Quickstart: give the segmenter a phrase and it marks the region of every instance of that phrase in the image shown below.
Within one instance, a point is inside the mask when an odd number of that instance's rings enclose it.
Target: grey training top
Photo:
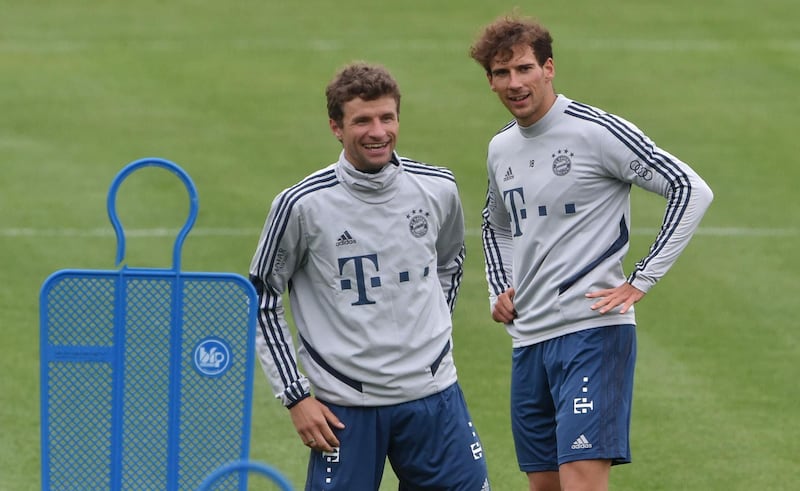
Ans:
[[[511,286],[515,288],[514,301],[518,317],[507,328],[516,347],[529,345],[583,329],[635,322],[633,309],[619,315],[619,308],[602,316],[589,308],[597,300],[584,297],[587,292],[618,286],[627,281],[645,293],[667,272],[691,238],[713,197],[710,188],[687,164],[657,146],[634,125],[618,117],[559,95],[555,103],[544,117],[530,127],[521,127],[513,121],[490,140],[487,162],[489,182],[482,234],[491,307],[499,294]],[[667,201],[663,224],[646,257],[640,260],[627,278],[623,271],[623,259],[629,247],[631,183],[663,196]]]
[[[288,407],[310,394],[311,387],[321,400],[348,406],[382,406],[414,400],[439,392],[457,381],[452,355],[451,316],[462,277],[464,253],[464,218],[455,179],[449,170],[398,157],[376,174],[359,173],[341,154],[339,161],[317,172],[279,194],[273,202],[250,268],[251,278],[259,294],[260,308],[257,353],[276,396]],[[297,352],[285,315],[282,296],[288,290],[297,337]]]

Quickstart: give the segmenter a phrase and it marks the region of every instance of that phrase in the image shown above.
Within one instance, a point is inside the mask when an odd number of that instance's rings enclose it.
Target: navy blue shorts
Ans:
[[[486,462],[477,432],[473,425],[460,387],[457,383],[439,393],[417,400],[396,405],[376,407],[348,407],[325,403],[346,426],[344,430],[334,430],[341,446],[333,453],[311,451],[305,490],[310,491],[367,491],[379,489],[387,457],[399,481],[399,491],[432,489],[455,491],[485,491],[490,490]]]
[[[557,471],[560,464],[581,460],[609,459],[614,465],[631,462],[629,437],[636,344],[635,325],[619,325],[585,330],[513,350],[511,389],[511,423],[519,467],[524,472]]]

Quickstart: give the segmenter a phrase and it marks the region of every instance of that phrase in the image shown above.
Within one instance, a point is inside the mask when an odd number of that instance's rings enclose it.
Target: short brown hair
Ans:
[[[541,23],[529,18],[523,17],[515,13],[499,18],[485,27],[476,41],[470,48],[469,55],[483,67],[487,73],[491,73],[491,63],[499,56],[499,60],[506,61],[513,55],[513,47],[520,45],[526,45],[531,47],[539,64],[543,65],[548,59],[553,57],[552,46],[553,40],[548,30]]]
[[[399,116],[401,96],[397,82],[384,66],[358,62],[347,65],[341,69],[326,87],[327,108],[329,117],[341,126],[344,116],[343,105],[352,99],[359,98],[369,101],[385,96],[391,96],[395,99]]]

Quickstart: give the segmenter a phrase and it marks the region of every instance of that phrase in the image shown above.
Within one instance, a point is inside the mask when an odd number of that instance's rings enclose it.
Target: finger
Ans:
[[[512,313],[505,312],[499,311],[495,311],[492,316],[494,321],[501,323],[509,323],[513,321],[516,316]]]
[[[340,444],[338,439],[332,434],[327,438],[321,440],[317,442],[318,448],[323,451],[329,452],[333,451],[334,448],[339,447]]]
[[[340,443],[333,430],[331,427],[326,425],[322,430],[323,442],[320,443],[324,446],[327,444],[330,447],[338,447]],[[329,411],[327,415],[329,424],[338,429],[342,429],[346,426],[332,413]],[[329,452],[331,448],[325,447]]]
[[[494,313],[493,313],[492,317],[495,322],[502,323],[506,323],[508,322],[504,316],[497,312],[496,312]]]
[[[345,427],[344,423],[340,421],[336,415],[329,410],[325,410],[325,417],[329,424],[339,429],[344,429]]]
[[[632,307],[635,302],[635,300],[631,298],[632,299],[629,299],[623,303],[623,307],[621,308],[620,313],[624,314],[625,313]]]
[[[609,297],[605,297],[600,301],[596,302],[593,306],[594,309],[598,311],[599,314],[604,314],[608,312],[620,303],[615,298]]]
[[[609,295],[613,292],[613,289],[601,289],[603,290],[598,290],[590,292],[588,292],[584,295],[588,298],[594,298],[605,297]]]
[[[622,303],[621,299],[617,297],[608,297],[603,307],[600,309],[600,313],[603,314],[607,313],[612,310],[618,306]]]
[[[602,307],[603,307],[607,304],[609,300],[606,298],[601,298],[601,300],[599,300],[591,305],[591,310],[596,310],[601,309],[601,314],[602,312]]]
[[[498,302],[493,309],[492,314],[492,318],[497,322],[508,322],[509,315],[508,310],[505,306]]]

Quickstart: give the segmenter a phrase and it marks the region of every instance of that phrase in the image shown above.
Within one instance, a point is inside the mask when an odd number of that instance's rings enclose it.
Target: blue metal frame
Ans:
[[[277,484],[281,491],[292,491],[291,485],[287,479],[279,471],[268,465],[259,462],[244,460],[239,460],[227,464],[217,469],[206,477],[196,491],[210,491],[217,480],[228,474],[239,471],[249,472],[249,471],[258,473],[268,478],[276,484]]]
[[[116,195],[121,184],[130,174],[143,167],[158,167],[174,173],[185,184],[190,200],[189,216],[176,238],[173,248],[173,263],[170,269],[124,267],[115,271],[87,270],[61,270],[49,276],[42,286],[40,294],[40,316],[41,322],[40,345],[42,473],[42,489],[49,490],[52,486],[50,471],[50,391],[65,399],[72,398],[82,404],[84,395],[60,394],[58,384],[51,387],[50,368],[72,366],[58,364],[76,362],[75,366],[107,366],[111,373],[111,388],[101,397],[110,397],[110,414],[94,426],[95,433],[108,434],[108,440],[97,444],[92,450],[109,448],[107,475],[96,469],[106,464],[94,463],[93,474],[106,476],[110,490],[122,489],[125,475],[126,410],[126,378],[128,342],[128,317],[137,306],[128,306],[128,287],[133,284],[146,291],[151,281],[160,286],[168,284],[169,306],[164,318],[169,317],[169,387],[166,394],[168,413],[166,452],[166,490],[178,490],[181,482],[181,433],[182,397],[191,398],[195,386],[184,388],[184,378],[199,384],[213,377],[203,378],[200,372],[184,373],[186,342],[184,328],[186,307],[199,319],[218,315],[219,311],[208,312],[197,307],[205,302],[206,289],[236,294],[235,305],[244,305],[242,312],[234,312],[237,318],[246,319],[246,333],[240,331],[246,349],[231,360],[242,371],[241,414],[239,453],[226,458],[248,459],[252,402],[255,328],[258,297],[253,286],[246,278],[232,273],[186,273],[180,271],[181,250],[185,239],[195,222],[199,207],[196,188],[188,174],[173,162],[159,158],[144,158],[128,164],[112,181],[107,200],[108,215],[117,236],[116,265],[123,263],[125,252],[125,233],[116,213]],[[70,318],[82,315],[107,317],[113,320],[113,333],[106,340],[51,344],[49,336],[52,320],[62,328],[66,322],[50,309],[52,299],[54,305],[70,309]],[[113,296],[113,305],[107,301],[102,305],[93,305],[82,290],[85,283],[90,292],[105,300]],[[70,339],[92,338],[92,331],[63,335]],[[64,447],[65,436],[59,434],[59,455],[72,456]],[[209,469],[183,469],[183,474],[203,472],[193,478],[199,480]],[[81,421],[69,426],[68,434],[75,430],[81,436]],[[240,491],[246,490],[246,473],[239,482]],[[197,291],[201,293],[186,300],[183,293]],[[72,306],[83,301],[89,302],[76,312]],[[73,462],[68,462],[66,474],[71,476]],[[193,319],[192,329],[198,330],[200,321]],[[69,293],[66,299],[58,297],[63,290]],[[80,470],[75,468],[76,480],[80,480]],[[83,485],[81,481],[74,484],[76,490]],[[138,312],[140,321],[148,316]],[[56,425],[63,423],[64,418],[58,418]],[[151,308],[146,302],[142,311]],[[195,391],[203,393],[204,385]],[[105,387],[107,379],[99,382]]]

